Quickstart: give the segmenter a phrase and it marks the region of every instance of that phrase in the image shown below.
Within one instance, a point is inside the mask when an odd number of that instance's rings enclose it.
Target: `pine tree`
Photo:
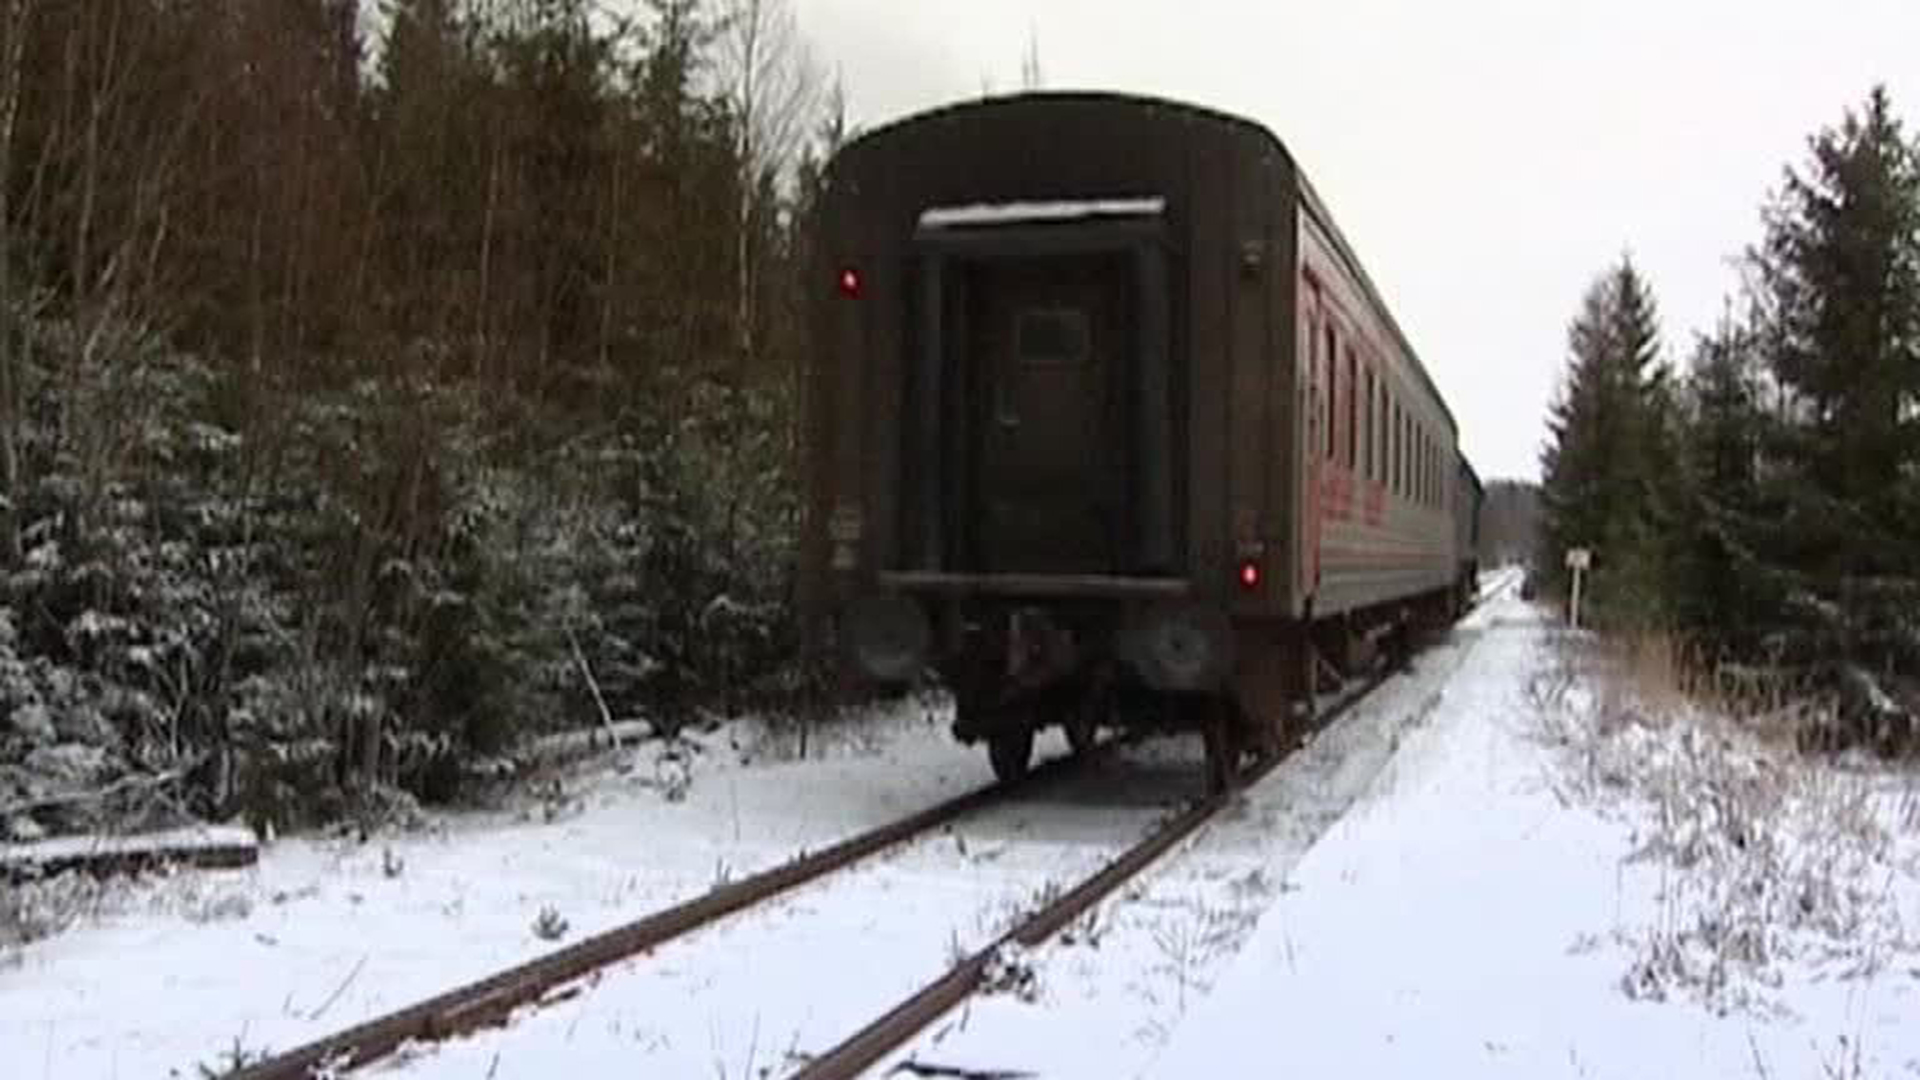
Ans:
[[[1549,570],[1556,573],[1566,550],[1581,546],[1596,550],[1595,596],[1600,610],[1624,621],[1657,617],[1666,557],[1666,539],[1675,503],[1668,436],[1671,395],[1661,363],[1657,309],[1650,289],[1630,260],[1625,259],[1590,288],[1569,334],[1571,356],[1566,385],[1550,419],[1551,442],[1543,454],[1543,512]]]
[[[1676,616],[1693,637],[1718,648],[1750,652],[1763,627],[1771,623],[1777,601],[1771,594],[1772,577],[1762,562],[1762,526],[1759,464],[1764,435],[1764,417],[1760,410],[1755,335],[1751,328],[1727,319],[1712,337],[1699,341],[1685,389],[1685,406],[1677,435],[1682,451],[1683,503],[1688,512],[1676,522],[1674,592]]]
[[[1811,159],[1805,172],[1789,171],[1784,188],[1767,213],[1767,238],[1754,256],[1765,302],[1761,331],[1771,369],[1785,390],[1793,419],[1784,450],[1795,475],[1788,560],[1810,571],[1827,590],[1844,578],[1920,572],[1920,533],[1915,512],[1916,408],[1920,406],[1920,157],[1903,133],[1884,89],[1875,89],[1860,113],[1849,112],[1838,129],[1827,129],[1811,139]]]
[[[1904,133],[1883,87],[1874,89],[1861,109],[1810,139],[1810,159],[1802,170],[1791,170],[1766,216],[1766,239],[1753,254],[1762,304],[1759,344],[1781,396],[1762,489],[1773,510],[1769,562],[1780,583],[1792,657],[1832,673],[1842,701],[1842,725],[1851,738],[1888,746],[1910,737],[1920,688],[1920,483],[1920,152]]]

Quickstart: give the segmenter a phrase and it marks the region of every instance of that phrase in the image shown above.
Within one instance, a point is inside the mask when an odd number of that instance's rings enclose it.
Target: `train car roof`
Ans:
[[[1339,257],[1380,315],[1458,438],[1458,421],[1410,341],[1311,182],[1287,146],[1270,128],[1252,119],[1194,103],[1153,96],[1104,91],[1028,91],[960,101],[900,117],[856,136],[840,151],[844,153],[907,128],[930,124],[985,110],[1048,101],[1110,106],[1119,109],[1165,111],[1234,128],[1265,142],[1285,160],[1295,174],[1303,208],[1326,233]]]
[[[1456,451],[1459,468],[1476,490],[1484,490],[1483,482],[1469,460],[1463,452]]]

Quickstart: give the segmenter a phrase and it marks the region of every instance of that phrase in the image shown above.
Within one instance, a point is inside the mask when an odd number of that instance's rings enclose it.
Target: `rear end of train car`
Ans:
[[[823,204],[814,365],[808,385],[808,485],[800,602],[806,643],[839,659],[847,676],[868,683],[905,683],[931,667],[954,694],[958,737],[987,743],[996,774],[1010,778],[1026,771],[1035,731],[1058,724],[1078,751],[1105,725],[1193,727],[1207,734],[1211,777],[1225,783],[1242,749],[1273,741],[1290,706],[1310,700],[1320,467],[1314,451],[1334,404],[1300,348],[1302,187],[1291,159],[1270,132],[1240,119],[1173,103],[1108,95],[1030,94],[947,108],[884,127],[853,142],[832,161]],[[1448,520],[1429,545],[1450,584],[1453,531]]]

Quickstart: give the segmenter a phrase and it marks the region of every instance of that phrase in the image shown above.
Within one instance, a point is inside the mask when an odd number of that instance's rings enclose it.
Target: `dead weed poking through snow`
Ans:
[[[989,958],[981,979],[979,992],[982,996],[1009,995],[1026,1004],[1038,1003],[1041,995],[1041,988],[1034,958],[1030,950],[1015,942],[1009,942],[996,949]]]
[[[1658,886],[1650,925],[1620,927],[1615,934],[1634,954],[1621,986],[1634,999],[1694,998],[1718,1011],[1782,1012],[1777,995],[1791,967],[1812,968],[1817,977],[1872,978],[1917,947],[1903,923],[1897,889],[1914,885],[1915,861],[1902,855],[1903,807],[1885,792],[1884,775],[1801,755],[1782,740],[1770,739],[1655,686],[1629,663],[1570,639],[1550,656],[1530,687],[1545,740],[1570,755],[1575,765],[1555,781],[1561,799],[1609,807],[1627,795],[1637,843],[1628,861],[1656,868]]]

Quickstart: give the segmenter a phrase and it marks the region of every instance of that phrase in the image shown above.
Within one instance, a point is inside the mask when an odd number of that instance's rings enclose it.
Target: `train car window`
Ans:
[[[1413,414],[1403,408],[1400,412],[1400,496],[1409,502],[1413,502]]]
[[[1403,418],[1399,404],[1396,400],[1393,409],[1391,454],[1392,471],[1391,488],[1396,495],[1402,494],[1402,474]]]
[[[1364,437],[1365,451],[1363,475],[1370,481],[1375,479],[1375,445],[1374,441],[1375,419],[1375,380],[1373,370],[1370,365],[1366,368],[1365,381],[1366,385]]]
[[[1357,372],[1357,356],[1350,345],[1346,355],[1346,422],[1347,428],[1346,465],[1349,470],[1358,468],[1359,396],[1359,382]]]
[[[1424,433],[1417,421],[1413,423],[1411,448],[1412,458],[1410,477],[1413,501],[1424,502],[1424,482],[1423,478],[1424,460]]]
[[[1029,308],[1019,312],[1017,326],[1017,350],[1022,366],[1028,368],[1074,367],[1084,365],[1088,358],[1090,335],[1088,318],[1085,311],[1077,308]]]
[[[1380,380],[1380,421],[1373,428],[1373,435],[1380,445],[1377,460],[1379,468],[1375,477],[1382,485],[1386,484],[1386,380],[1383,376]]]
[[[1326,439],[1325,456],[1330,461],[1335,458],[1337,445],[1336,414],[1336,337],[1334,323],[1329,319],[1325,326],[1323,345],[1325,392]]]
[[[1386,485],[1389,491],[1397,494],[1398,484],[1398,474],[1396,454],[1398,443],[1397,435],[1398,423],[1398,402],[1392,402],[1387,413],[1388,422],[1386,444],[1387,455],[1385,465],[1387,474]]]

